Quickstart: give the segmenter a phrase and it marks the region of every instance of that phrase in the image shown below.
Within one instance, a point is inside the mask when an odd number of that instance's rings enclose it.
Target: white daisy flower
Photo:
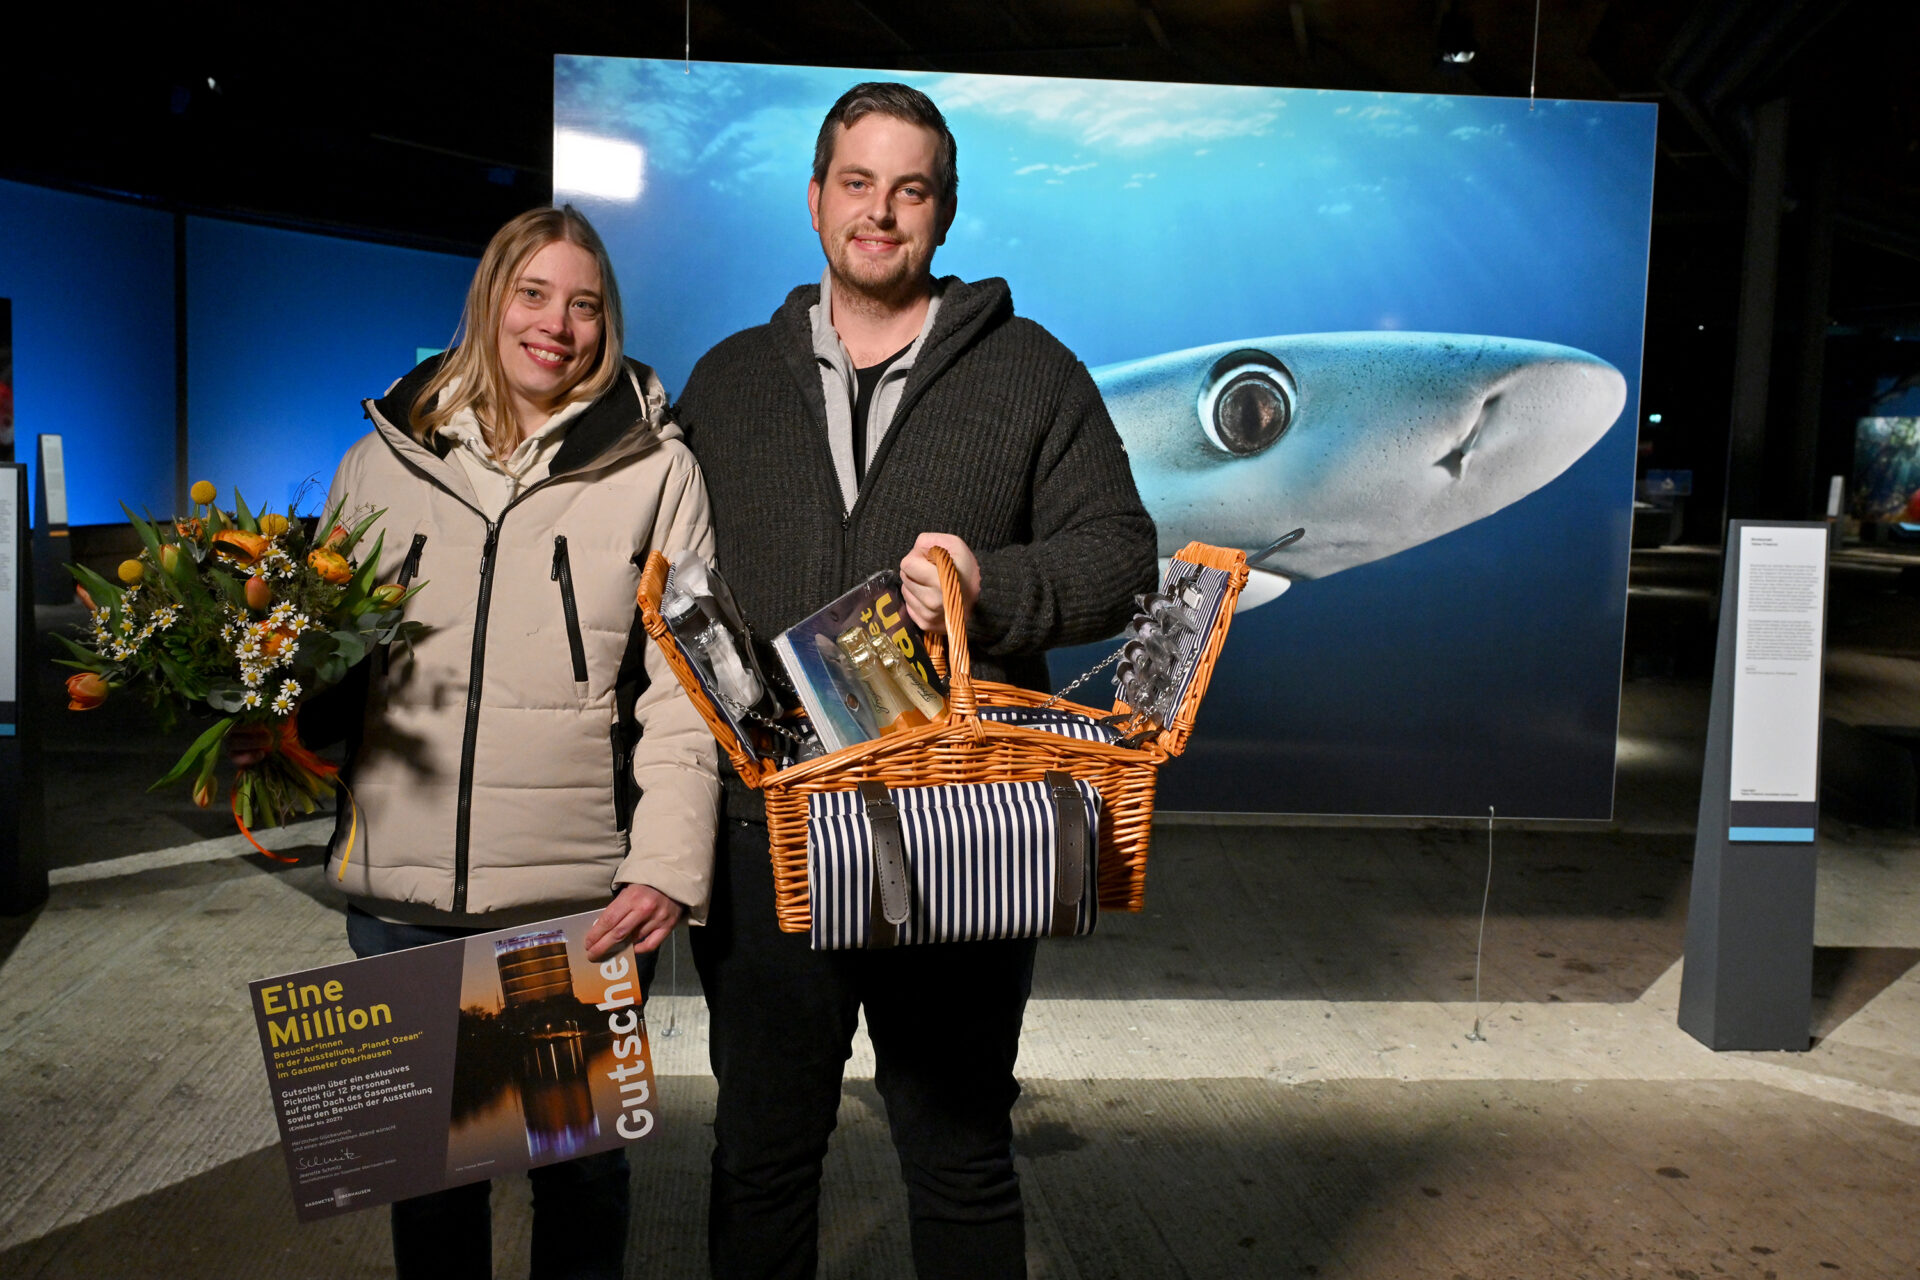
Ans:
[[[247,690],[242,697],[242,708],[249,710],[259,708],[262,702],[261,695],[255,690]]]
[[[284,686],[273,700],[272,709],[275,714],[282,715],[290,714],[294,708],[294,698]]]

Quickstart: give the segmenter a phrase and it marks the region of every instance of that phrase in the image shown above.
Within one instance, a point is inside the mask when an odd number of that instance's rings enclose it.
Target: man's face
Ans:
[[[943,199],[934,179],[939,136],[931,129],[889,116],[870,114],[840,129],[824,182],[809,181],[809,200],[813,228],[818,232],[836,287],[884,304],[902,305],[914,297],[951,222],[954,207]]]

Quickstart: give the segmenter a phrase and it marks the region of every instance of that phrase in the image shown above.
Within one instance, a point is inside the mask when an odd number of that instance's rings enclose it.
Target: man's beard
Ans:
[[[863,263],[852,246],[852,233],[840,239],[837,253],[829,256],[829,269],[838,292],[869,303],[892,307],[913,300],[927,274],[930,263],[917,261],[910,254],[902,253],[890,264]]]

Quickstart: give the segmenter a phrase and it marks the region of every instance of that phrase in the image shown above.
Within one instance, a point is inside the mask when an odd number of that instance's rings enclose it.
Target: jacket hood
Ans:
[[[681,430],[668,414],[665,390],[649,365],[627,358],[626,375],[573,421],[552,461],[549,473],[555,475],[610,464],[682,436]],[[381,398],[365,402],[366,413],[390,444],[402,451],[429,450],[444,457],[444,444],[437,441],[423,447],[411,431],[413,402],[447,357],[442,353],[429,358],[393,384]]]
[[[987,329],[1013,315],[1010,288],[1004,279],[995,277],[968,283],[950,275],[941,279],[940,305],[934,317],[934,325],[914,363],[897,412],[904,413],[922,386],[937,377]],[[769,322],[784,340],[779,344],[794,365],[794,374],[804,389],[818,383],[813,364],[810,310],[821,300],[819,283],[794,288]]]

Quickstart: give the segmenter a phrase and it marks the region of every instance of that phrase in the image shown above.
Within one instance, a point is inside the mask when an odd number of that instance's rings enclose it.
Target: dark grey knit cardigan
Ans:
[[[983,588],[968,627],[975,675],[1034,688],[1046,688],[1045,649],[1114,636],[1132,615],[1132,595],[1153,588],[1156,532],[1139,499],[1122,445],[1090,375],[1070,351],[1036,323],[1014,315],[1008,285],[997,277],[969,284],[948,277],[933,328],[912,368],[891,427],[873,458],[852,511],[845,513],[829,450],[825,406],[808,317],[820,287],[796,288],[768,322],[719,342],[695,367],[676,411],[712,497],[718,565],[757,635],[770,638],[875,571],[896,565],[923,531],[957,534],[979,555]]]

